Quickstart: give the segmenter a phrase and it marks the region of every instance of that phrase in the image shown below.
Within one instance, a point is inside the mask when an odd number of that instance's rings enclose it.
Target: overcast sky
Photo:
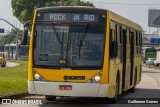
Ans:
[[[141,25],[142,26],[144,31],[148,31],[149,33],[148,20],[148,10],[151,9],[159,9],[160,11],[160,0],[83,0],[85,1],[89,1],[93,2],[96,7],[99,8],[108,9],[112,11],[129,19]],[[3,18],[7,20],[11,23],[18,27],[21,26],[22,29],[22,25],[20,25],[16,18],[13,16],[12,11],[11,4],[11,0],[0,0],[0,18]],[[0,28],[5,28],[5,30],[9,30],[12,28],[9,25],[2,21],[0,21]],[[156,29],[152,28],[151,29],[151,34],[154,31],[156,31]]]
[[[109,9],[110,10],[131,20],[141,25],[144,31],[148,31],[149,34],[148,19],[148,10],[151,9],[156,9],[160,10],[160,0],[83,0],[86,1],[90,1],[94,3],[97,8]],[[150,28],[151,30],[150,34],[151,33],[153,33],[151,32],[158,30],[154,28]]]
[[[13,16],[12,11],[11,4],[11,0],[0,0],[0,18],[2,18],[8,21],[15,26],[19,28],[19,23],[15,17]],[[0,28],[5,28],[6,31],[7,29],[7,31],[11,29],[12,27],[5,22],[1,20],[0,21]]]

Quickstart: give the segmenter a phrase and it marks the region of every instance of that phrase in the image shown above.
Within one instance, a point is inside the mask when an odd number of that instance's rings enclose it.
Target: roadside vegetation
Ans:
[[[27,61],[17,61],[13,60],[9,62],[21,63],[20,64],[20,65],[13,67],[8,68],[0,69],[0,97],[5,96],[13,95],[16,94],[23,93],[27,92]]]
[[[159,69],[160,71],[160,66],[157,67],[152,65],[145,65],[144,63],[144,67],[150,68]]]

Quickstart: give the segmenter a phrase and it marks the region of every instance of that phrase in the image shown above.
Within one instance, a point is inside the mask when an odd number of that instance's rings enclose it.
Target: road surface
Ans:
[[[9,67],[13,67],[19,65],[19,63],[9,62],[7,60],[6,65],[6,67],[0,67],[0,69],[4,69]]]
[[[90,106],[95,107],[160,107],[160,70],[151,69],[145,68],[143,68],[142,75],[142,79],[140,83],[136,87],[136,89],[134,93],[129,93],[129,92],[122,95],[121,95],[116,103],[117,104],[106,104],[104,100],[104,99],[86,98],[57,98],[57,100],[52,102],[50,101],[46,101],[44,98],[44,96],[34,96],[24,97],[28,99],[26,100],[32,99],[36,99],[42,101],[42,104],[28,105],[1,105],[1,107],[18,107],[16,106],[25,107],[76,107],[86,107]],[[134,98],[134,100],[136,99],[137,101],[146,100],[144,101],[148,100],[149,101],[154,100],[155,102],[159,101],[159,104],[132,104],[131,101],[134,101],[130,98]],[[123,101],[130,102],[130,104],[125,103],[125,105],[123,102]],[[140,98],[144,98],[145,99],[140,99]],[[152,99],[155,98],[157,99]],[[121,104],[122,102],[123,104]]]

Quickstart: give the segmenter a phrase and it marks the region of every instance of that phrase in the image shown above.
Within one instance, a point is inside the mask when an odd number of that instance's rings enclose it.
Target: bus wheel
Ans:
[[[109,100],[110,103],[115,103],[119,95],[119,77],[117,76],[116,80],[115,93],[115,97],[110,99]]]
[[[156,67],[159,67],[160,64],[156,64]]]
[[[0,66],[2,67],[6,67],[6,64],[2,65]]]
[[[134,79],[134,84],[133,88],[130,89],[129,92],[135,92],[135,89],[137,77],[137,72],[135,72]]]
[[[4,67],[6,67],[6,61],[3,66]]]
[[[55,101],[56,100],[56,96],[45,95],[45,99],[48,101]]]

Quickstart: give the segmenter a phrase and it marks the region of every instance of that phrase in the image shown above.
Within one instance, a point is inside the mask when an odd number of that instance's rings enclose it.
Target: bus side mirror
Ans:
[[[114,41],[113,40],[111,46],[112,44],[111,48],[112,46],[111,51],[111,57],[113,58],[117,57],[118,53],[118,42]]]
[[[32,23],[30,22],[32,21],[26,21],[24,24],[24,28],[23,32],[21,45],[27,45],[28,37],[28,31],[29,29],[27,28],[31,28]]]
[[[26,45],[27,43],[28,33],[28,29],[24,29],[23,32],[22,42],[21,45]]]

